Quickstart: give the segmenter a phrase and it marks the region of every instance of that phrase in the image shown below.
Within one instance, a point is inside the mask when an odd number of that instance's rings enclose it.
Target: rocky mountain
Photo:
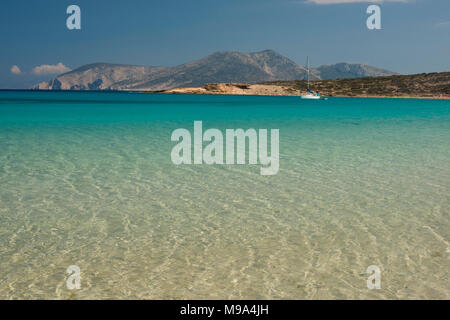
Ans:
[[[362,64],[337,63],[333,65],[324,65],[317,68],[318,72],[319,70],[321,80],[346,79],[352,78],[373,77],[395,75],[396,73],[390,71],[377,68]]]
[[[164,70],[164,67],[155,67],[137,66],[113,64],[101,63],[96,63],[92,64],[89,64],[58,76],[56,78],[49,81],[40,83],[34,87],[35,89],[64,90],[101,90],[119,88],[126,85],[126,83],[138,83],[144,81],[149,77]]]
[[[251,53],[246,53],[227,51],[217,52],[199,60],[172,67],[161,67],[139,66],[99,63],[86,65],[58,76],[54,79],[36,85],[33,89],[50,90],[143,90],[154,91],[174,88],[197,87],[210,83],[252,83],[268,81],[304,79],[306,72],[305,68],[272,50],[266,50],[261,52]],[[340,64],[332,66],[324,66],[317,69],[311,69],[311,80],[363,77],[394,74],[391,72],[359,64]]]

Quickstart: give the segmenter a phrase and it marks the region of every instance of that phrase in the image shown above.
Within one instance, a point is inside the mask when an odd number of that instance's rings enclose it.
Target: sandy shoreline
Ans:
[[[300,96],[301,94],[300,90],[293,89],[292,87],[286,86],[263,84],[237,84],[233,83],[227,84],[219,83],[221,84],[209,84],[202,87],[183,88],[179,88],[157,91],[158,93],[171,94],[192,94],[215,95],[250,95],[273,96]],[[324,97],[348,97],[371,98],[421,99],[432,99],[449,100],[450,96],[443,95],[439,96],[406,95],[373,95],[355,94],[349,95],[335,94],[331,95],[323,94]]]

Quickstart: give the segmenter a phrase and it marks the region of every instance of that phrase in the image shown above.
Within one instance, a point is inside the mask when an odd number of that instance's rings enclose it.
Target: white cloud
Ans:
[[[34,67],[32,71],[33,74],[40,75],[55,74],[59,74],[71,71],[72,70],[63,64],[64,63],[59,62],[58,64],[54,65],[42,65]]]
[[[12,74],[16,74],[15,75],[21,74],[21,70],[20,69],[17,65],[13,65],[10,70]]]
[[[445,27],[450,26],[450,21],[445,21],[443,22],[441,22],[434,25],[437,27]]]
[[[306,0],[307,3],[312,3],[322,5],[336,4],[355,3],[375,3],[394,2],[401,2],[403,3],[410,2],[410,0]]]

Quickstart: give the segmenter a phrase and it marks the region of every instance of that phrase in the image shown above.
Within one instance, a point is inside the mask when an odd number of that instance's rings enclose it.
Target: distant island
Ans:
[[[66,73],[62,74],[51,80],[37,84],[32,88],[40,90],[119,90],[152,91],[191,87],[201,87],[209,83],[256,83],[272,81],[304,80],[306,72],[305,67],[297,64],[291,60],[272,50],[265,50],[260,52],[246,53],[227,51],[216,52],[202,59],[173,67],[151,66],[138,66],[117,64],[97,63],[86,65]],[[392,75],[396,73],[363,64],[351,63],[340,63],[311,69],[311,80],[326,80],[342,78],[354,78],[384,76]]]
[[[319,91],[322,96],[350,97],[378,97],[401,98],[423,98],[450,99],[450,72],[444,72],[440,73],[433,73],[409,75],[397,75],[377,77],[369,77],[354,79],[318,80],[311,82],[311,89]],[[304,85],[303,81],[294,80],[292,81],[279,81],[265,82],[256,84],[244,83],[222,83],[208,84],[204,86],[195,88],[178,88],[158,91],[162,93],[185,94],[225,94],[248,95],[274,95],[297,96],[304,92],[302,89]]]
[[[260,52],[248,53],[229,51],[216,52],[202,59],[173,67],[153,66],[142,66],[102,63],[88,64],[58,76],[52,80],[34,85],[33,90],[110,90],[152,92],[180,94],[227,94],[250,95],[301,95],[306,75],[306,68],[272,50],[265,50]],[[394,72],[363,64],[343,62],[331,65],[325,65],[310,69],[311,89],[317,90],[324,96],[375,97],[401,97],[450,98],[450,72],[409,75],[400,75]]]

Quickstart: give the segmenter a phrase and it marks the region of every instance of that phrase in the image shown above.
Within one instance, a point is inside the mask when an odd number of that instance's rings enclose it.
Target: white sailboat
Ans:
[[[309,55],[307,58],[307,89],[308,93],[305,95],[301,95],[301,99],[307,99],[320,100],[321,98],[318,92],[316,94],[312,91],[310,90],[309,85],[310,68],[309,63]]]

